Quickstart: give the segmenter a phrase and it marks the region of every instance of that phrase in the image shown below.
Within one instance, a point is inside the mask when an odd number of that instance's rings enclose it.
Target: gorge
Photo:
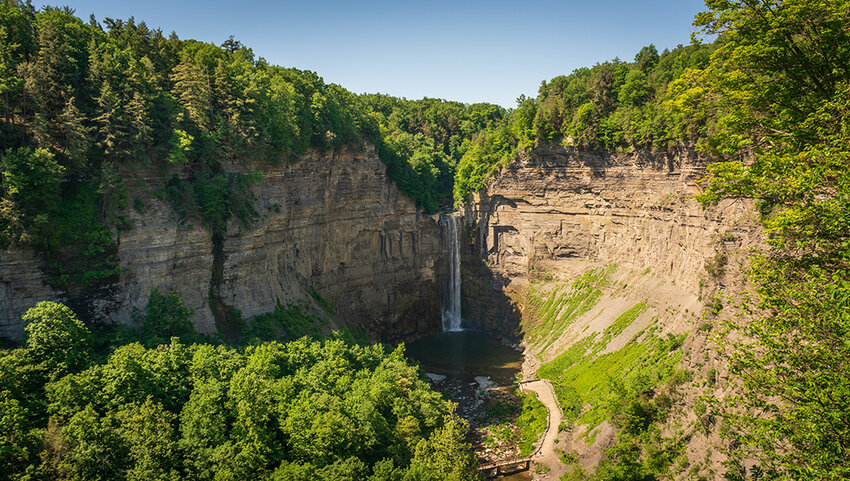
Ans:
[[[446,246],[445,253],[447,260],[447,271],[448,281],[445,288],[446,292],[443,296],[442,321],[443,332],[458,331],[462,329],[461,303],[461,283],[460,230],[460,221],[458,216],[449,214],[441,216],[440,222],[443,230],[443,234],[446,239]]]
[[[312,71],[272,64],[232,36],[220,44],[178,38],[131,18],[83,21],[71,8],[35,7],[30,1],[0,1],[0,450],[0,480],[158,479],[304,481],[476,481],[504,470],[529,469],[527,476],[560,481],[850,479],[850,36],[848,0],[709,2],[694,19],[691,44],[662,49],[647,44],[628,61],[618,57],[542,81],[535,96],[520,95],[513,106],[352,92]],[[371,39],[388,40],[372,19],[356,24]]]
[[[263,180],[253,187],[263,218],[248,229],[230,225],[224,239],[221,283],[215,287],[221,300],[247,317],[270,312],[278,304],[307,302],[307,309],[321,312],[310,292],[314,289],[336,307],[326,329],[342,326],[362,330],[374,340],[412,340],[434,332],[459,330],[462,310],[464,324],[525,345],[525,376],[533,377],[535,367],[552,362],[569,349],[606,332],[624,313],[640,303],[641,313],[601,348],[612,353],[638,341],[636,334],[655,328],[661,336],[684,336],[681,363],[698,372],[729,376],[700,329],[705,322],[713,323],[710,303],[733,287],[746,252],[759,241],[751,204],[735,200],[706,210],[692,199],[708,159],[684,148],[666,152],[607,153],[550,146],[537,149],[501,170],[457,215],[425,216],[388,181],[384,167],[370,148],[309,155],[289,168],[264,170]],[[24,251],[8,251],[0,260],[0,281],[7,292],[2,302],[5,336],[18,336],[23,327],[17,321],[28,304],[46,298],[98,306],[97,316],[106,321],[130,322],[132,309],[141,309],[152,289],[177,292],[194,312],[192,322],[200,332],[214,332],[217,324],[206,300],[213,261],[210,231],[181,225],[154,195],[158,180],[148,172],[130,173],[130,196],[141,198],[148,207],[145,214],[128,210],[134,225],[119,237],[120,280],[103,297],[71,299],[39,283],[37,262]],[[589,469],[615,439],[610,425],[603,423],[590,444],[579,427],[562,440]],[[576,289],[575,283],[598,268],[607,273],[594,284],[594,294],[579,307],[552,301]],[[467,376],[492,374],[492,366],[468,369]],[[534,296],[551,297],[543,313]],[[691,463],[699,466],[702,449],[693,449]],[[703,469],[716,469],[722,458],[716,457]],[[724,260],[716,272],[706,272],[719,258]],[[459,349],[481,349],[480,340]],[[705,437],[693,435],[694,445],[705,442]],[[557,320],[541,331],[544,319]],[[500,382],[510,384],[510,373]]]
[[[115,283],[93,293],[61,292],[46,286],[45,275],[39,271],[40,260],[27,251],[10,250],[0,258],[0,285],[4,286],[0,306],[0,334],[18,340],[23,334],[20,314],[40,300],[61,300],[101,321],[130,323],[133,310],[143,308],[152,289],[177,292],[194,313],[191,319],[199,333],[216,332],[216,320],[207,301],[211,286],[225,305],[238,309],[245,318],[273,311],[278,304],[306,303],[309,310],[321,312],[310,293],[313,289],[336,304],[336,316],[330,324],[366,331],[371,338],[391,340],[440,329],[440,277],[443,267],[439,219],[423,214],[387,180],[385,167],[372,149],[344,151],[308,154],[294,165],[278,169],[259,168],[264,179],[253,187],[262,218],[248,229],[232,221],[222,243],[222,275],[219,284],[210,286],[214,260],[211,230],[176,219],[170,207],[155,195],[168,178],[149,171],[127,172],[128,195],[146,205],[144,214],[130,207],[126,212],[132,227],[119,233],[118,246],[121,274]]]

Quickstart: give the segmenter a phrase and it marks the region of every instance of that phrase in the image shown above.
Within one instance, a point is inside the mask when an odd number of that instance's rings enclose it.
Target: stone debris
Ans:
[[[491,380],[489,376],[477,376],[474,378],[479,387],[479,391],[486,391],[496,386],[496,383]]]
[[[433,382],[435,383],[439,383],[445,380],[447,376],[443,375],[434,373],[427,373],[426,371],[425,376]]]

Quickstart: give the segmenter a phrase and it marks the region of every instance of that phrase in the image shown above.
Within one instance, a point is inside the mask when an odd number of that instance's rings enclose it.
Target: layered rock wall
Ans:
[[[224,243],[224,280],[219,292],[223,301],[242,310],[243,315],[252,316],[272,310],[276,299],[287,303],[304,297],[305,290],[314,289],[336,305],[337,319],[346,325],[366,328],[375,338],[396,339],[437,329],[439,325],[440,301],[439,275],[441,268],[440,228],[437,216],[425,216],[387,179],[385,169],[372,148],[364,152],[335,153],[330,156],[314,153],[306,156],[290,168],[264,170],[265,181],[257,185],[256,194],[264,219],[251,228],[226,237]]]
[[[689,293],[698,293],[707,266],[721,254],[724,246],[744,251],[755,242],[751,202],[727,201],[706,209],[692,197],[701,190],[696,181],[702,177],[709,159],[685,149],[660,153],[642,152],[632,153],[582,152],[561,147],[535,149],[529,156],[506,167],[466,206],[467,233],[464,261],[464,317],[488,328],[509,332],[516,331],[521,315],[516,296],[536,273],[554,272],[569,273],[580,259],[583,263],[616,264],[639,269],[647,269]]]
[[[371,146],[361,151],[310,152],[293,164],[279,167],[231,165],[229,171],[262,171],[263,179],[252,186],[260,216],[248,229],[232,221],[221,244],[220,258],[215,257],[212,233],[193,218],[179,219],[157,193],[163,186],[163,173],[141,169],[123,173],[131,202],[139,208],[126,210],[132,227],[118,234],[118,255],[122,271],[118,282],[82,300],[45,286],[39,259],[30,253],[14,250],[0,253],[0,336],[19,340],[23,333],[20,315],[40,300],[55,300],[86,307],[91,318],[130,323],[133,309],[143,308],[152,289],[178,292],[194,313],[192,321],[200,332],[214,332],[217,326],[210,304],[211,294],[246,317],[272,311],[278,303],[313,302],[312,290],[335,304],[335,324],[361,328],[377,339],[396,339],[439,328],[440,229],[437,219],[420,213],[386,176],[386,169]],[[223,268],[220,281],[215,281],[212,274],[217,259]]]

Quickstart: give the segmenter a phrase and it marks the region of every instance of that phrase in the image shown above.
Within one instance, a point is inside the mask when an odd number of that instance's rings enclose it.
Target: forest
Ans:
[[[476,479],[471,451],[465,441],[467,424],[455,414],[453,405],[429,387],[417,367],[408,364],[402,347],[391,350],[381,344],[362,347],[339,335],[321,340],[301,339],[284,344],[272,340],[240,348],[212,343],[183,343],[177,336],[167,340],[123,343],[104,346],[67,306],[43,301],[25,313],[27,336],[25,345],[0,356],[0,479],[127,479],[150,480],[202,479],[345,480],[415,480]],[[179,326],[181,303],[145,320],[145,326]]]
[[[542,82],[536,98],[519,97],[514,108],[431,99],[409,100],[378,94],[355,94],[310,72],[272,65],[232,37],[216,45],[166,35],[132,19],[80,20],[70,8],[34,8],[29,2],[0,2],[0,177],[0,245],[31,247],[45,256],[51,285],[64,289],[104,284],[117,275],[116,233],[126,227],[127,198],[121,172],[142,165],[157,170],[169,182],[162,193],[179,217],[192,217],[220,234],[234,218],[247,226],[258,218],[249,187],[260,178],[226,172],[223,165],[234,162],[292,163],[309,150],[373,144],[393,181],[426,213],[463,202],[502,167],[540,147],[556,144],[575,149],[628,151],[694,148],[721,161],[709,166],[699,201],[709,204],[728,198],[755,199],[768,242],[753,254],[747,277],[752,288],[725,342],[740,392],[724,415],[724,428],[733,442],[727,479],[848,479],[850,473],[850,2],[843,0],[707,0],[691,44],[660,52],[652,44],[639,50],[632,61],[612,60]],[[403,352],[378,345],[365,347],[345,338],[262,341],[239,347],[201,339],[171,339],[170,323],[154,341],[94,345],[97,336],[65,306],[43,302],[26,313],[26,344],[0,353],[0,464],[7,479],[250,479],[472,479],[474,463],[464,442],[465,425],[404,359]],[[658,479],[644,453],[632,448],[611,452],[604,479]]]
[[[339,86],[325,83],[316,73],[270,65],[232,37],[219,46],[170,36],[133,19],[84,22],[69,9],[48,7],[37,11],[28,3],[6,1],[0,7],[0,94],[3,98],[0,132],[3,184],[0,212],[0,244],[33,246],[54,261],[50,264],[52,282],[59,287],[99,284],[117,275],[114,233],[126,226],[128,201],[121,171],[148,167],[169,179],[163,193],[181,218],[189,216],[221,234],[232,217],[247,226],[258,217],[248,188],[258,177],[225,172],[223,165],[229,162],[258,162],[276,166],[294,162],[309,149],[327,150],[346,145],[374,144],[388,169],[388,175],[421,209],[432,213],[451,199],[454,171],[474,134],[499,122],[506,110],[491,104],[465,104],[434,99],[410,101],[379,94],[356,95]]]

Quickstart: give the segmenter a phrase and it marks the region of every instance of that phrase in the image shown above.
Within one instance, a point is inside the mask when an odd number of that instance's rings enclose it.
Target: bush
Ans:
[[[73,311],[64,305],[52,302],[43,301],[26,311],[22,318],[25,323],[26,339],[25,344],[27,352],[33,361],[55,377],[80,369],[89,362],[90,350],[90,332],[82,322],[78,320]]]
[[[154,289],[150,294],[143,317],[136,313],[137,322],[140,321],[143,336],[148,339],[163,341],[172,337],[189,338],[197,334],[189,318],[193,315],[193,311],[186,307],[181,297],[176,292],[171,291],[166,295],[161,294],[158,289]]]

